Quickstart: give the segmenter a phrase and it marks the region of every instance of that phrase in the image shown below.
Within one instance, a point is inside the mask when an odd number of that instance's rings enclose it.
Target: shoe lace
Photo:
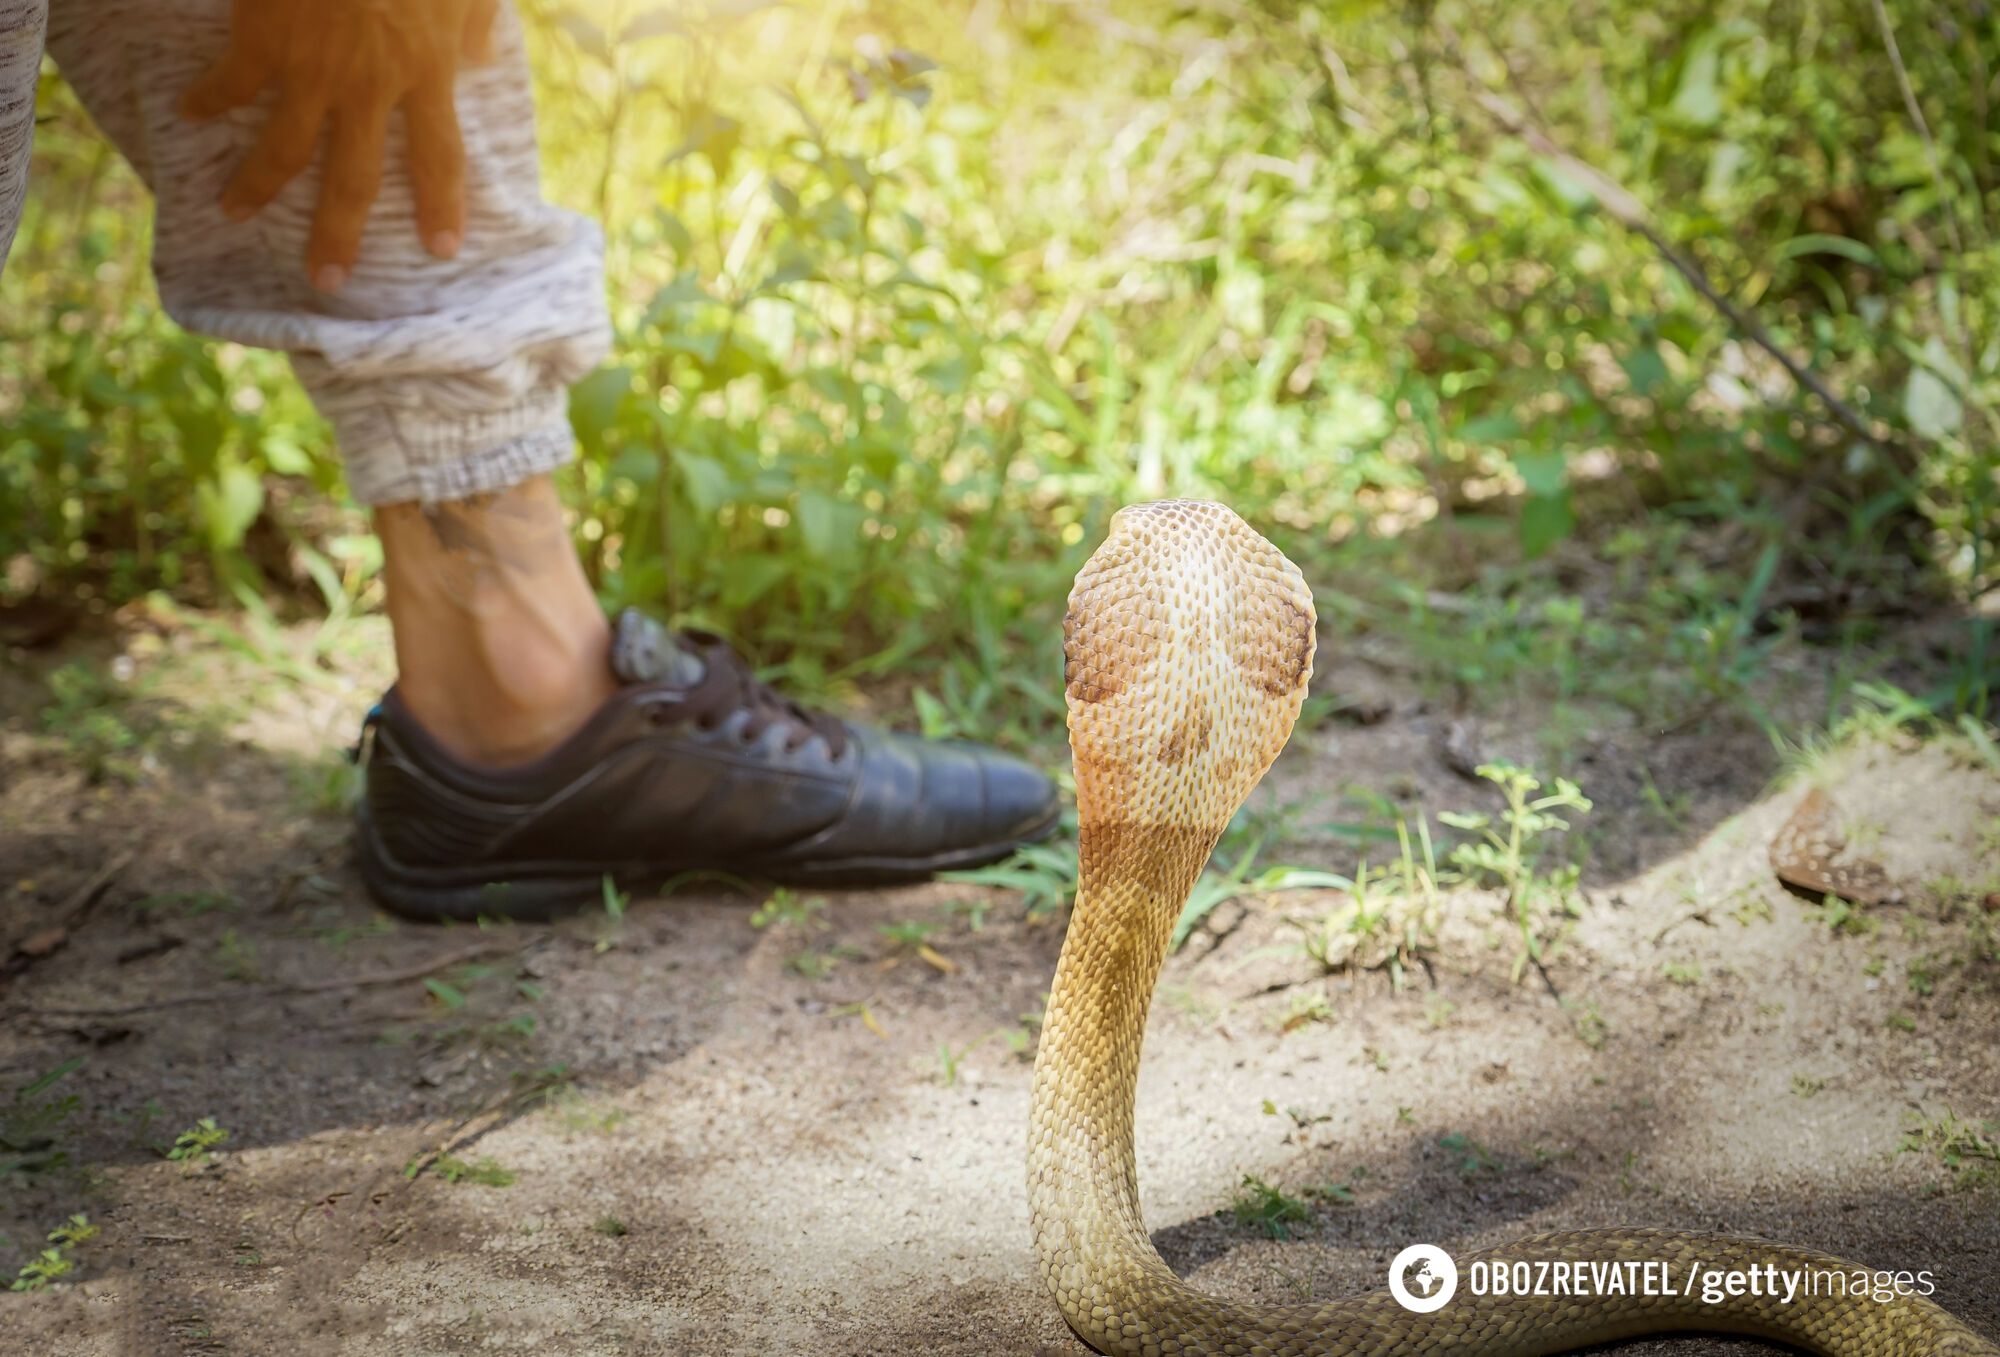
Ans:
[[[740,731],[746,742],[754,740],[775,724],[788,730],[784,748],[794,752],[816,735],[826,740],[831,758],[840,758],[849,740],[844,722],[831,714],[810,709],[780,693],[758,678],[746,660],[719,638],[706,633],[689,632],[687,637],[696,645],[708,670],[703,680],[689,696],[683,709],[699,724],[712,728],[738,709],[749,713]]]

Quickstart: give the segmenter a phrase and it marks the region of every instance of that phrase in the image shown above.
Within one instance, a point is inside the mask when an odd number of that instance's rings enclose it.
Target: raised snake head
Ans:
[[[1171,500],[1126,507],[1113,516],[1108,537],[1077,575],[1065,621],[1065,682],[1081,821],[1219,833],[1284,746],[1306,695],[1315,649],[1315,611],[1310,591],[1297,568],[1229,508],[1211,502]]]

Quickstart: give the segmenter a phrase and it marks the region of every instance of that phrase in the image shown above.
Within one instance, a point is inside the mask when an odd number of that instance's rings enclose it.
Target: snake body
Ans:
[[[1696,1294],[1490,1297],[1464,1286],[1438,1311],[1415,1314],[1384,1292],[1317,1305],[1259,1307],[1207,1295],[1178,1280],[1153,1247],[1141,1217],[1134,1149],[1134,1099],[1146,1015],[1174,922],[1224,827],[1285,744],[1307,691],[1316,639],[1312,596],[1297,568],[1234,513],[1218,504],[1172,501],[1123,508],[1076,580],[1065,621],[1065,680],[1079,819],[1080,884],[1047,1009],[1035,1070],[1029,1143],[1030,1210],[1040,1273],[1072,1330],[1100,1352],[1122,1354],[1421,1357],[1455,1353],[1526,1357],[1642,1334],[1694,1329],[1752,1334],[1838,1357],[1996,1357],[2000,1349],[1922,1296],[1822,1295],[1785,1302],[1764,1288],[1709,1304]],[[1691,1270],[1810,1269],[1873,1275],[1872,1270],[1811,1251],[1746,1239],[1649,1229],[1610,1229],[1538,1236],[1457,1261],[1462,1276],[1473,1262],[1659,1262],[1677,1282]]]

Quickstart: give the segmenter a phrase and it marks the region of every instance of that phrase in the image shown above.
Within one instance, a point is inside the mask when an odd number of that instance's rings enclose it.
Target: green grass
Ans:
[[[518,1180],[518,1174],[505,1168],[489,1156],[470,1162],[449,1154],[439,1156],[432,1166],[434,1172],[447,1183],[455,1185],[469,1183],[492,1188],[503,1188],[511,1186]]]
[[[1987,1190],[2000,1188],[2000,1122],[1975,1122],[1947,1111],[1934,1117],[1917,1117],[1900,1145],[1901,1152],[1923,1154],[1947,1173],[1953,1186],[1963,1190]]]
[[[1494,1152],[1481,1142],[1464,1132],[1452,1132],[1439,1137],[1437,1144],[1453,1162],[1460,1176],[1468,1179],[1498,1173],[1503,1167],[1502,1162]]]
[[[61,1083],[85,1065],[85,1057],[73,1056],[61,1062],[12,1092],[5,1104],[0,1104],[0,1184],[6,1183],[12,1175],[38,1175],[65,1168],[70,1162],[68,1150],[63,1146],[61,1136],[82,1107],[78,1093],[58,1090]]]
[[[1271,1239],[1286,1240],[1291,1237],[1292,1227],[1310,1222],[1312,1215],[1311,1204],[1253,1175],[1245,1175],[1241,1184],[1242,1190],[1229,1209],[1238,1227],[1258,1229]]]

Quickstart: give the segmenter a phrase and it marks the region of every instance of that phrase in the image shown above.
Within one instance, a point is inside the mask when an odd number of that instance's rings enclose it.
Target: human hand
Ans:
[[[261,135],[222,193],[221,207],[232,220],[243,221],[267,205],[313,159],[323,126],[331,125],[321,187],[304,266],[312,284],[324,292],[335,292],[348,280],[379,184],[390,112],[400,104],[404,109],[419,234],[428,251],[441,259],[455,256],[463,236],[465,158],[452,95],[459,60],[489,60],[492,27],[499,0],[234,0],[228,48],[180,100],[183,116],[203,120],[249,103],[273,81],[280,87],[279,101]]]

